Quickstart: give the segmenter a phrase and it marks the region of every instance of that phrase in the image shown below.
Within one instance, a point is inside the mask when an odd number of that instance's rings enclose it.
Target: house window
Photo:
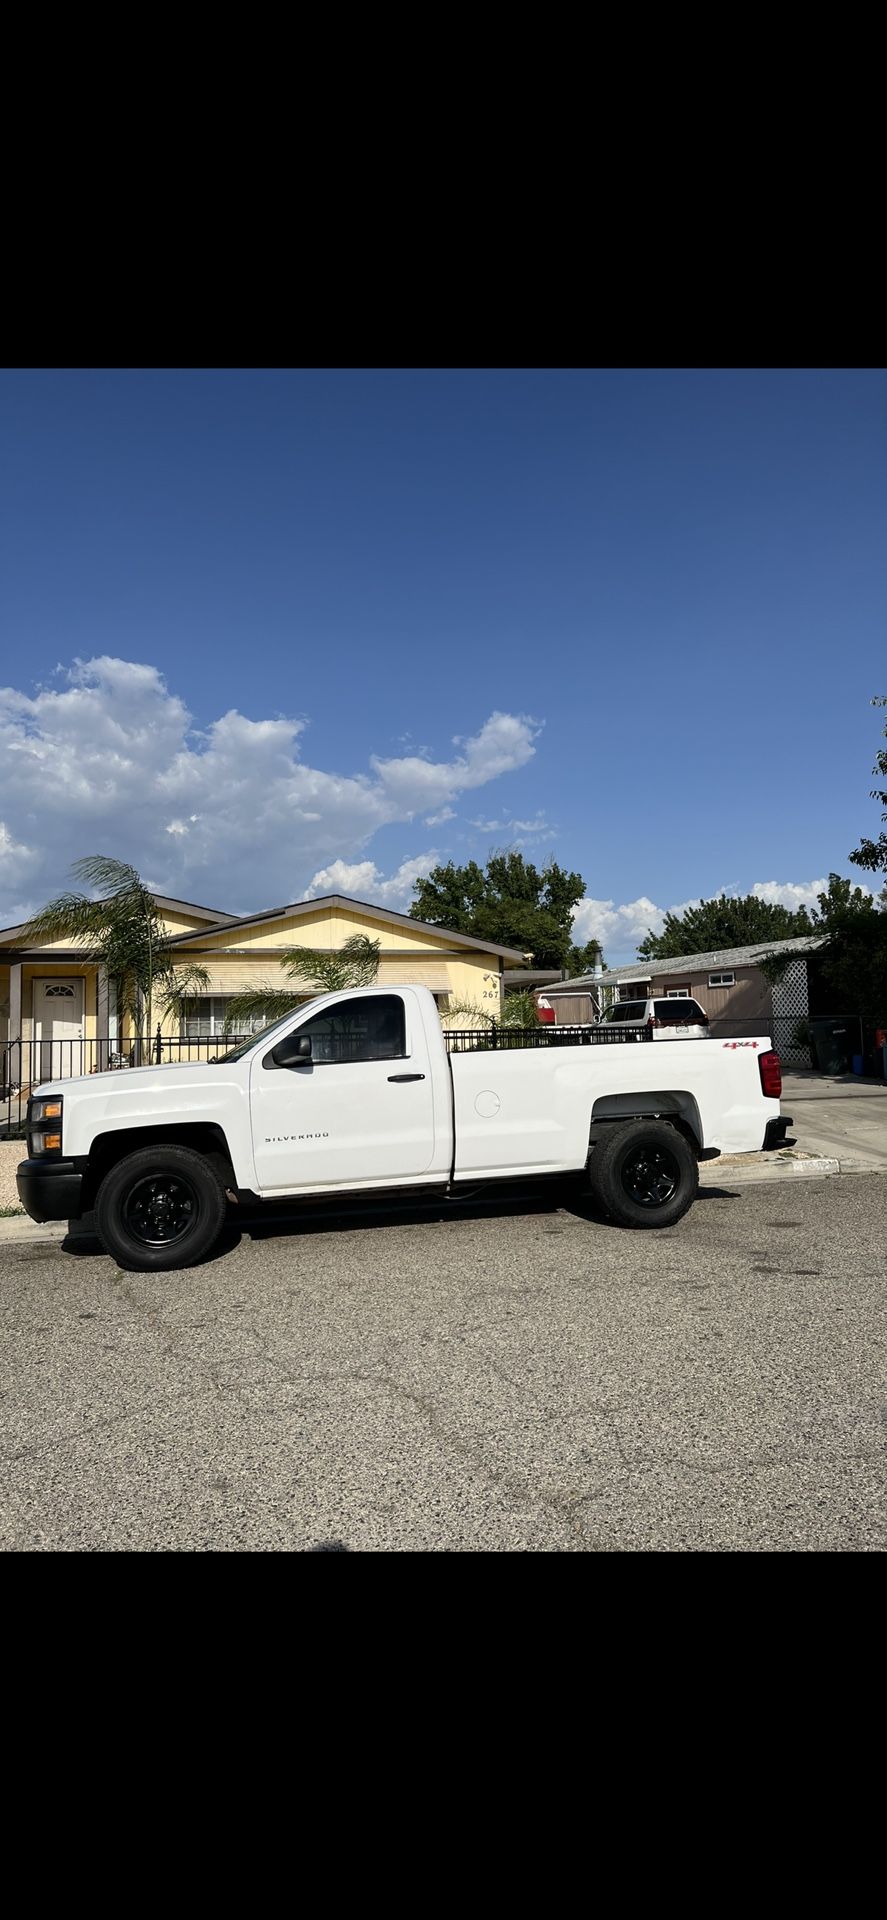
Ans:
[[[735,985],[735,973],[732,971],[725,971],[721,972],[713,973],[708,976],[708,984],[710,988],[717,987],[731,987]]]
[[[225,1016],[232,996],[199,996],[186,1002],[181,1023],[181,1034],[183,1038],[194,1039],[215,1037],[225,1034]],[[254,1015],[247,1019],[238,1021],[236,1031],[238,1036],[242,1037],[262,1029],[268,1023],[263,1015]]]
[[[688,999],[691,997],[689,987],[679,987],[681,988],[667,989],[665,996],[668,999]]]

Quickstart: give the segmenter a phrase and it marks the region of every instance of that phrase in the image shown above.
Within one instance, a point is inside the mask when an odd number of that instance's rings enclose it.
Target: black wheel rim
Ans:
[[[182,1240],[195,1224],[199,1210],[199,1199],[195,1186],[179,1175],[154,1175],[140,1180],[129,1190],[124,1209],[124,1217],[128,1233],[141,1244],[150,1247],[166,1247]]]
[[[676,1194],[680,1180],[680,1168],[677,1158],[666,1146],[638,1144],[629,1150],[622,1163],[621,1180],[624,1191],[636,1205],[649,1209],[659,1208],[667,1204]]]

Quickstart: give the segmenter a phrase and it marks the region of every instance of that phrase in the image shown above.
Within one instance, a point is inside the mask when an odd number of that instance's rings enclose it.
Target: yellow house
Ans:
[[[207,970],[209,986],[192,1000],[181,1021],[168,1015],[160,1021],[160,1046],[155,1032],[153,1050],[166,1060],[201,1057],[216,1036],[222,1037],[228,1001],[233,995],[265,984],[316,993],[310,982],[290,979],[281,963],[282,951],[297,944],[327,954],[339,950],[349,937],[361,934],[380,941],[379,985],[420,984],[430,987],[445,1020],[449,999],[499,1011],[505,966],[521,966],[524,956],[517,951],[423,923],[395,911],[335,894],[239,917],[155,893],[157,910],[184,963],[198,963]],[[44,1079],[132,1064],[133,1035],[118,1017],[102,970],[64,940],[30,947],[22,943],[23,927],[0,930],[0,1101]]]

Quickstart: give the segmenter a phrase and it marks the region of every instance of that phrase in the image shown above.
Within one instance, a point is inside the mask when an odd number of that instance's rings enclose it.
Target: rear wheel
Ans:
[[[97,1232],[110,1254],[125,1268],[144,1271],[169,1270],[193,1264],[206,1257],[218,1238],[227,1212],[224,1188],[206,1159],[191,1149],[177,1146],[156,1146],[138,1150],[118,1162],[105,1177],[96,1196],[95,1217]]]
[[[595,1147],[589,1165],[589,1180],[593,1196],[616,1223],[629,1228],[646,1229],[673,1225],[687,1212],[698,1192],[698,1165],[694,1150],[681,1132],[663,1121],[635,1121],[607,1124],[599,1145]]]

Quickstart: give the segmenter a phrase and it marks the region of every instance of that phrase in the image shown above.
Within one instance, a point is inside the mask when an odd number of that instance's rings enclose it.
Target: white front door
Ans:
[[[382,992],[331,1005],[298,1025],[297,1032],[312,1037],[312,1058],[306,1065],[277,1069],[263,1064],[272,1054],[258,1048],[251,1067],[250,1092],[254,1154],[258,1184],[261,1192],[393,1182],[420,1178],[433,1162],[435,1139],[433,1097],[427,1046],[421,1026],[400,995]]]
[[[79,1075],[84,1071],[85,1063],[82,1056],[84,980],[68,979],[36,979],[33,984],[33,1006],[35,1057],[32,1079],[34,1083]]]

